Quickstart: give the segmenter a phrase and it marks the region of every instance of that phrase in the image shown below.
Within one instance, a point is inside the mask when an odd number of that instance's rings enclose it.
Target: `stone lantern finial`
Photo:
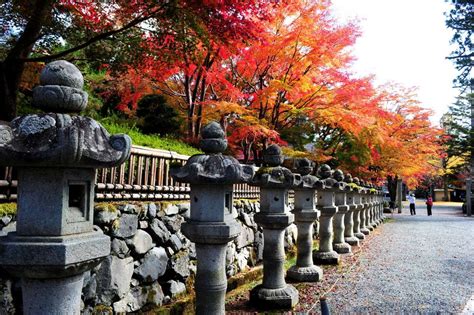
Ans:
[[[269,166],[274,167],[279,166],[283,163],[284,159],[284,157],[281,149],[278,145],[274,144],[272,144],[264,151],[263,156],[264,163]]]
[[[332,172],[330,166],[326,164],[322,164],[318,170],[317,172],[320,178],[321,177],[322,179],[326,179],[330,177],[331,177]]]
[[[334,179],[335,179],[339,182],[345,181],[344,180],[344,175],[342,171],[343,170],[337,169],[336,169],[333,174]]]
[[[350,173],[346,173],[344,177],[344,181],[347,183],[353,183],[353,179],[351,174]]]
[[[43,110],[58,113],[78,113],[85,109],[87,105],[88,95],[83,89],[84,81],[82,74],[76,66],[64,60],[58,60],[47,64],[40,74],[40,86],[33,89],[33,105]]]
[[[221,126],[216,122],[211,122],[202,129],[201,132],[202,139],[200,141],[200,146],[203,151],[207,154],[218,153],[223,153],[227,147],[227,140],[224,132]]]

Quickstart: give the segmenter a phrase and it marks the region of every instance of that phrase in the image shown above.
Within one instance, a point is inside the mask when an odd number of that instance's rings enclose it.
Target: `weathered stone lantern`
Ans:
[[[351,174],[346,174],[344,180],[351,188],[351,190],[347,192],[347,203],[349,208],[344,218],[344,223],[345,227],[344,232],[344,237],[345,241],[352,246],[359,246],[359,240],[354,234],[354,221],[353,219],[355,210],[358,208],[355,202],[355,194],[359,192],[359,188],[353,181]]]
[[[298,186],[301,179],[300,174],[294,174],[287,168],[280,166],[284,160],[280,147],[276,145],[271,145],[264,151],[264,162],[266,166],[260,168],[256,173],[250,184],[260,187],[260,212],[256,213],[254,217],[256,223],[263,228],[264,240],[263,265],[263,282],[251,290],[250,295],[250,300],[255,304],[265,308],[284,309],[289,309],[296,305],[298,301],[298,292],[293,286],[286,283],[284,265],[285,260],[284,241],[285,228],[289,226],[294,220],[294,215],[289,212],[288,197],[288,190],[292,187]]]
[[[363,187],[361,191],[361,195],[363,208],[362,209],[360,213],[360,230],[364,235],[368,235],[370,234],[370,230],[367,225],[368,221],[369,210],[370,206],[368,198],[369,190],[367,187],[367,183],[363,181],[362,180],[361,184]]]
[[[15,118],[11,123],[0,122],[0,164],[15,166],[18,171],[18,199],[17,230],[0,239],[0,264],[8,271],[21,278],[24,314],[79,314],[84,272],[92,268],[110,253],[110,239],[93,228],[93,212],[95,168],[118,166],[130,156],[131,139],[125,135],[110,136],[102,126],[90,118],[65,113],[78,113],[87,106],[87,93],[83,91],[83,76],[75,66],[65,61],[55,61],[45,66],[40,77],[40,85],[33,90],[33,103],[36,107],[53,113],[27,115]]]
[[[370,207],[370,212],[369,225],[374,229],[378,226],[378,222],[376,217],[377,213],[377,209],[376,194],[377,192],[374,185],[370,183],[369,187],[370,187],[369,193],[370,193],[369,197]]]
[[[297,227],[297,257],[296,264],[288,269],[287,275],[291,280],[306,282],[315,282],[321,280],[323,275],[323,270],[319,267],[313,264],[313,259],[312,255],[313,247],[313,235],[314,231],[313,227],[314,223],[318,218],[320,213],[316,208],[316,189],[322,188],[322,183],[317,177],[310,175],[313,171],[314,163],[306,158],[298,158],[285,161],[285,165],[292,164],[289,167],[292,171],[301,175],[301,181],[297,186],[293,187],[294,193],[294,208],[293,213],[295,217],[295,223]],[[289,163],[286,161],[292,161]]]
[[[176,181],[190,183],[191,187],[190,196],[191,205],[190,212],[190,217],[181,227],[182,233],[196,245],[197,269],[195,282],[196,300],[196,314],[225,314],[225,296],[227,285],[225,259],[227,243],[236,238],[241,231],[240,226],[232,216],[233,196],[233,184],[245,182],[251,179],[253,174],[253,168],[249,166],[243,166],[233,157],[221,154],[228,147],[224,132],[218,123],[212,122],[201,130],[202,138],[199,145],[206,154],[197,154],[189,158],[184,166],[171,168],[171,174]]]
[[[324,164],[318,168],[317,173],[323,183],[323,189],[318,189],[317,194],[318,209],[321,211],[319,233],[319,249],[313,252],[313,258],[315,263],[320,265],[323,264],[327,265],[330,264],[338,264],[340,260],[340,256],[333,248],[333,239],[334,235],[333,230],[333,218],[339,209],[335,205],[335,192],[343,190],[343,184],[332,177],[332,170],[328,165]]]
[[[354,220],[354,226],[353,230],[354,236],[355,236],[360,240],[364,240],[365,238],[365,234],[361,232],[360,228],[362,219],[363,211],[364,206],[362,202],[362,192],[363,188],[360,185],[360,181],[356,176],[353,180],[354,184],[358,187],[355,191],[354,198],[354,203],[356,206],[353,216]]]
[[[382,224],[384,221],[384,207],[383,192],[381,187],[379,187],[377,193],[378,211],[378,219],[380,224]]]
[[[375,228],[372,223],[373,215],[372,211],[373,209],[373,204],[372,200],[373,194],[371,183],[367,182],[365,182],[366,192],[365,200],[367,205],[367,207],[365,211],[365,228],[369,230],[369,231],[373,231]]]
[[[351,187],[344,182],[344,173],[340,170],[335,170],[333,175],[334,179],[340,183],[342,190],[336,190],[335,195],[335,204],[337,207],[337,211],[334,217],[334,221],[333,228],[334,232],[333,247],[336,252],[340,254],[344,254],[351,253],[351,245],[346,242],[344,237],[345,225],[345,217],[349,211],[349,207],[347,203],[347,193],[351,191]]]

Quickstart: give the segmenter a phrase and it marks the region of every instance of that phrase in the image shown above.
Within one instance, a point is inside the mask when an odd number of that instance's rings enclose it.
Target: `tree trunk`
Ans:
[[[448,177],[447,175],[443,175],[443,193],[444,191],[443,201],[449,201],[449,197],[448,182]]]
[[[390,201],[390,207],[394,208],[393,207],[395,204],[396,196],[397,184],[398,176],[393,177],[393,176],[389,175],[391,176],[387,176],[387,188],[389,193]]]
[[[16,102],[18,94],[21,76],[23,72],[24,68],[24,62],[17,60],[11,59],[0,62],[0,120],[10,121],[17,115],[17,111]]]
[[[30,54],[36,41],[40,38],[41,30],[44,24],[51,19],[51,14],[55,1],[53,0],[36,0],[34,4],[33,12],[29,19],[23,31],[14,46],[11,48],[6,57],[0,64],[0,120],[10,121],[16,116],[17,110],[17,106],[16,102],[18,94],[21,77],[24,70],[25,60]]]
[[[468,184],[466,184],[466,188],[470,190],[466,192],[466,212],[467,216],[472,216],[472,209],[471,190],[472,180],[474,172],[474,103],[472,93],[472,85],[471,87],[471,95],[468,95],[468,100],[470,104],[471,123],[469,136],[470,142],[470,160],[469,175],[468,173],[469,179]]]

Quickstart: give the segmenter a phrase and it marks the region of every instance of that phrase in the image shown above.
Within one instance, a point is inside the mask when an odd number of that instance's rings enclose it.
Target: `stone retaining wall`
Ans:
[[[120,204],[100,203],[96,205],[94,224],[112,239],[111,254],[104,261],[85,276],[82,299],[84,314],[91,314],[100,311],[112,311],[116,313],[133,312],[173,302],[176,297],[182,294],[186,294],[187,288],[192,288],[192,281],[196,268],[196,255],[194,246],[180,231],[181,223],[189,216],[189,203],[124,203]],[[259,204],[249,200],[236,200],[233,209],[233,215],[242,226],[242,231],[236,239],[228,245],[226,259],[228,278],[261,262],[263,251],[263,234],[253,220],[253,214],[259,209]],[[0,270],[0,314],[14,314],[20,306],[21,289],[19,283]],[[15,217],[5,216],[0,219],[0,235],[15,230]],[[287,230],[285,246],[293,246],[296,240],[296,227],[292,224]]]

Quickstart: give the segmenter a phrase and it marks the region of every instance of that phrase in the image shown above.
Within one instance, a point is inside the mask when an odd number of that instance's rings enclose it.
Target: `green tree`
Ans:
[[[0,120],[10,120],[17,115],[17,98],[20,91],[20,84],[26,64],[30,62],[48,62],[60,58],[76,60],[75,54],[81,50],[80,58],[98,65],[102,63],[130,64],[134,65],[142,63],[142,57],[152,48],[157,51],[166,46],[168,48],[181,41],[185,41],[189,47],[194,43],[207,41],[210,37],[222,40],[227,39],[238,33],[242,40],[253,35],[249,30],[266,11],[262,1],[204,1],[196,0],[184,1],[172,0],[138,1],[118,0],[113,1],[93,0],[86,1],[72,0],[1,0],[0,5]],[[153,44],[149,50],[142,42],[153,39]],[[185,36],[178,36],[181,29],[187,29]]]
[[[144,96],[139,102],[138,101],[136,114],[139,119],[138,127],[146,134],[175,135],[179,134],[180,128],[182,122],[177,111],[167,103],[166,99],[162,95],[154,94]]]
[[[454,34],[451,41],[456,47],[448,58],[452,60],[455,64],[456,68],[459,72],[458,76],[454,81],[455,85],[462,88],[463,92],[474,84],[472,77],[472,68],[474,64],[474,48],[472,39],[472,35],[474,28],[474,1],[470,0],[450,0],[453,6],[450,11],[446,13],[446,23],[447,27],[453,30]]]

